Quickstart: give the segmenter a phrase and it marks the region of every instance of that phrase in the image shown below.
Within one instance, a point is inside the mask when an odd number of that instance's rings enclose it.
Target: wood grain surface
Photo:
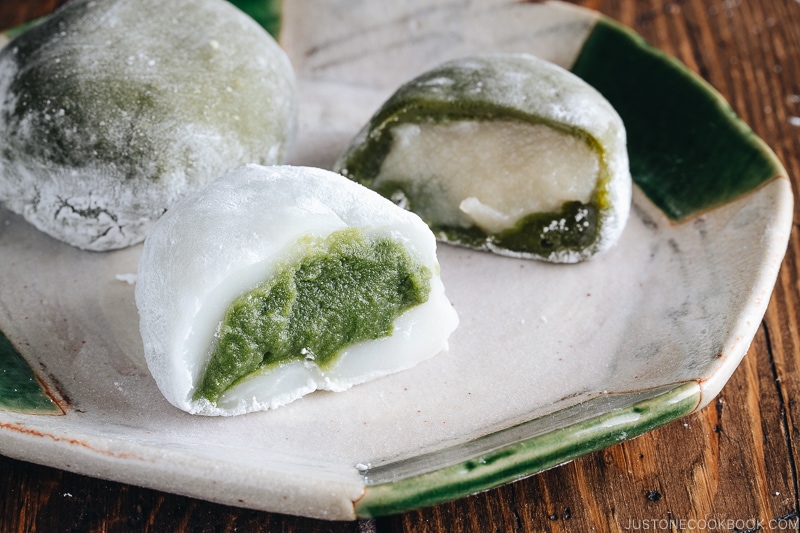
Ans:
[[[329,522],[232,508],[128,485],[103,481],[0,457],[0,532],[130,532],[134,531],[209,532],[448,532],[723,531],[799,531],[798,477],[800,400],[798,269],[800,265],[800,236],[794,231],[770,306],[747,356],[719,397],[700,412],[658,430],[530,478],[457,501],[401,515],[361,522]],[[800,175],[800,2],[792,0],[622,0],[584,0],[573,2],[603,12],[638,31],[646,40],[675,56],[715,86],[730,102],[736,112],[777,152],[798,191]],[[0,26],[10,26],[43,12],[60,2],[0,0]]]
[[[9,28],[13,28],[21,24],[45,15],[51,12],[67,1],[65,0],[0,0],[0,30],[4,30]]]

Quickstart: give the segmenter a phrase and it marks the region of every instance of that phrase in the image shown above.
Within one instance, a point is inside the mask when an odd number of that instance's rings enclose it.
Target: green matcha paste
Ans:
[[[359,229],[346,229],[335,232],[326,238],[304,238],[298,245],[301,251],[297,260],[279,266],[272,277],[232,303],[221,322],[217,342],[201,382],[194,395],[195,400],[203,398],[213,402],[239,381],[293,360],[311,360],[323,370],[333,367],[343,349],[356,343],[392,335],[394,320],[408,309],[427,301],[430,290],[431,270],[412,258],[399,242],[388,237],[368,238]]]

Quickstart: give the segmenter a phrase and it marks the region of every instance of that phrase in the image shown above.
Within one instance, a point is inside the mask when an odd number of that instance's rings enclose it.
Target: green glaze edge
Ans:
[[[786,172],[776,155],[734,112],[724,97],[709,84],[676,59],[651,46],[632,30],[606,17],[601,16],[583,46],[575,62],[570,70],[600,91],[616,109],[626,125],[631,172],[634,181],[650,199],[674,222],[732,201]]]
[[[0,331],[0,411],[10,411],[29,414],[62,414],[61,408],[52,400],[27,363],[5,335]]]
[[[622,395],[605,395],[523,424],[482,438],[477,441],[456,448],[470,448],[469,444],[477,444],[476,449],[487,447],[486,451],[440,468],[436,464],[445,461],[448,450],[432,453],[427,461],[432,467],[425,469],[425,457],[412,459],[420,464],[409,466],[400,462],[371,468],[364,473],[365,489],[363,496],[355,503],[356,514],[360,519],[399,513],[453,500],[529,476],[650,431],[691,413],[700,403],[701,391],[698,383],[692,381],[665,388]],[[522,432],[532,436],[514,441]],[[499,440],[501,444],[492,447],[493,440]]]

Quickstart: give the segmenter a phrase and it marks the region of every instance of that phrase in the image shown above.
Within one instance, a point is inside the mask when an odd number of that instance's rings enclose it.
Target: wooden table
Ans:
[[[799,531],[800,499],[798,488],[800,399],[800,300],[798,296],[800,241],[794,231],[769,309],[747,356],[719,397],[702,411],[660,429],[528,479],[457,501],[397,516],[350,523],[330,522],[238,509],[118,483],[104,481],[0,457],[0,532],[95,532],[162,531],[407,532],[608,531],[642,530],[661,531]],[[579,0],[574,3],[596,9],[632,27],[653,44],[674,55],[716,87],[728,99],[737,113],[776,151],[799,190],[800,168],[800,2],[787,0],[622,0]],[[0,1],[0,27],[37,15],[61,1]]]

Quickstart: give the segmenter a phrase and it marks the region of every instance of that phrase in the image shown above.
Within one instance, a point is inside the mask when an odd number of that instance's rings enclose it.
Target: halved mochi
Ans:
[[[143,240],[153,223],[181,197],[245,163],[277,164],[285,161],[295,127],[296,103],[294,74],[287,57],[272,37],[258,24],[226,0],[73,0],[41,23],[16,37],[0,53],[0,202],[50,236],[83,249],[101,251],[125,247]]]
[[[353,385],[411,367],[445,349],[450,334],[458,324],[457,314],[445,295],[436,254],[436,240],[428,227],[417,217],[370,190],[329,171],[304,167],[248,165],[221,177],[165,214],[146,241],[140,261],[135,293],[147,364],[162,393],[172,404],[188,412],[207,415],[234,415],[281,406],[317,389],[344,391]]]
[[[397,90],[356,136],[335,165],[335,170],[419,214],[442,241],[512,256],[560,262],[577,262],[609,249],[619,238],[629,215],[632,185],[628,165],[625,127],[615,110],[596,90],[565,69],[527,54],[481,56],[451,61],[417,77]]]

